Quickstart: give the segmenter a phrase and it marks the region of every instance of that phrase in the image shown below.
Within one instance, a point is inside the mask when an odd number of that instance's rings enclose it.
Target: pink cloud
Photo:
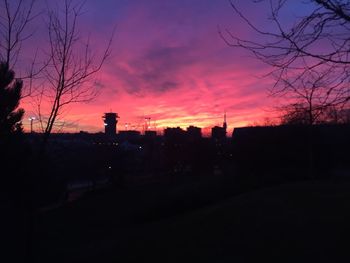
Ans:
[[[78,104],[70,106],[62,118],[71,124],[66,130],[71,131],[85,130],[95,132],[103,130],[102,114],[111,110],[120,114],[119,128],[123,129],[126,122],[136,129],[142,129],[145,117],[151,117],[152,123],[160,130],[168,126],[186,127],[190,125],[196,125],[204,128],[222,124],[223,112],[227,112],[230,132],[234,128],[258,121],[270,114],[264,110],[272,104],[267,98],[266,90],[273,83],[267,79],[260,79],[256,77],[266,72],[266,68],[259,64],[253,59],[226,45],[217,32],[217,25],[233,25],[234,29],[244,34],[243,30],[233,18],[231,8],[227,2],[199,1],[190,4],[186,1],[146,1],[131,3],[122,7],[122,13],[116,15],[117,28],[112,57],[104,66],[96,77],[101,87],[100,97],[88,104]],[[102,50],[108,38],[107,30],[102,27],[102,21],[113,22],[112,18],[90,12],[96,23],[94,35],[94,44],[98,51]],[[29,116],[34,110],[27,100],[23,104]],[[86,21],[86,26],[94,30],[94,23]],[[115,5],[108,1],[110,10]],[[109,10],[105,16],[114,14]],[[88,7],[94,7],[90,1]],[[27,129],[29,123],[25,121]]]

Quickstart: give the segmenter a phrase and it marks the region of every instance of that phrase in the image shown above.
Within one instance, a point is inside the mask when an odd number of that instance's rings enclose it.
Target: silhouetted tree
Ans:
[[[344,105],[344,87],[340,87],[340,91],[338,88],[347,80],[340,81],[337,72],[333,72],[333,68],[324,72],[311,69],[307,69],[307,65],[305,65],[305,69],[303,73],[291,76],[287,79],[280,80],[284,86],[280,86],[279,90],[274,94],[284,96],[293,101],[292,103],[282,108],[287,110],[287,112],[284,116],[284,121],[290,123],[307,124],[311,125],[324,122],[328,122],[326,115],[332,111],[339,111]]]
[[[339,111],[336,112],[337,118],[337,122],[340,123],[346,124],[350,124],[350,110],[348,107],[347,109],[343,109]]]
[[[89,41],[83,42],[78,30],[78,19],[82,12],[83,3],[76,3],[72,0],[64,0],[62,10],[49,10],[48,15],[48,32],[49,38],[48,65],[44,71],[47,82],[40,95],[38,106],[38,112],[40,121],[44,135],[44,141],[46,141],[53,129],[58,117],[62,112],[63,108],[70,104],[89,101],[96,97],[97,93],[96,87],[89,83],[94,75],[99,71],[110,53],[110,49],[112,38],[110,38],[109,42],[100,59],[96,59],[96,57],[93,53]],[[42,101],[50,104],[48,114],[43,114]]]
[[[40,68],[36,68],[36,55],[33,55],[30,65],[25,65],[27,73],[19,74],[20,68],[16,67],[17,62],[21,59],[22,55],[21,54],[22,48],[25,41],[32,37],[33,33],[28,31],[29,24],[41,13],[35,10],[35,4],[36,0],[10,0],[12,1],[4,0],[0,0],[0,34],[1,38],[0,45],[0,60],[6,62],[10,70],[15,70],[21,79],[28,79],[29,81],[25,91],[22,91],[22,98],[32,94],[32,78],[38,75],[45,65],[41,66]],[[21,69],[23,69],[23,59],[21,62]]]
[[[312,123],[310,123],[310,111],[307,105],[300,103],[293,104],[287,105],[279,108],[282,113],[280,119],[280,123],[284,125],[298,125],[321,124],[345,124],[350,123],[350,109],[345,109],[334,107],[326,107],[328,108],[314,106],[314,111],[319,111],[315,117],[312,116]]]
[[[308,115],[308,124],[315,124],[321,113],[332,107],[342,108],[350,102],[350,92],[348,83],[350,75],[350,61],[349,57],[350,53],[349,47],[350,43],[350,1],[324,0],[297,1],[283,0],[259,0],[251,2],[269,7],[269,17],[270,25],[265,29],[258,26],[244,14],[240,10],[237,4],[232,0],[231,5],[235,12],[258,37],[251,39],[243,39],[228,30],[218,32],[229,46],[242,48],[252,53],[256,58],[273,68],[268,75],[273,77],[276,81],[270,93],[292,100],[291,104],[303,105]],[[291,5],[297,3],[304,6],[302,15],[293,17],[293,21],[289,21],[286,17],[286,10],[290,11]]]
[[[10,69],[14,69],[13,68],[17,61],[20,53],[23,42],[31,36],[31,33],[26,34],[25,30],[30,22],[37,16],[33,14],[33,8],[35,0],[32,0],[24,2],[23,0],[14,1],[2,0],[1,3],[1,7],[0,32],[2,37],[2,41],[0,43],[0,59],[8,64]]]
[[[28,180],[30,172],[27,163],[30,152],[22,134],[22,126],[21,121],[25,110],[18,108],[21,97],[22,85],[22,81],[15,78],[15,72],[11,70],[6,62],[0,62],[0,153],[1,159],[0,182],[0,200],[9,206],[2,206],[4,216],[10,216],[11,221],[5,224],[9,231],[4,231],[4,238],[11,240],[12,237],[6,237],[5,233],[10,232],[12,236],[15,233],[20,233],[20,235],[15,234],[20,242],[22,241],[23,235],[26,229],[23,228],[22,221],[18,219],[25,217],[24,209],[24,200],[28,199],[27,193]],[[23,255],[21,250],[16,247],[10,247],[10,252],[12,258],[21,258]],[[16,229],[22,229],[22,231],[16,232]],[[16,216],[12,217],[14,210]],[[5,253],[9,252],[6,248]]]
[[[294,103],[296,104],[292,104],[281,107],[283,109],[279,109],[282,111],[281,122],[281,124],[286,125],[306,125],[310,124],[310,118],[308,108],[304,104],[300,103]]]
[[[8,63],[2,62],[0,64],[0,136],[8,135],[14,132],[22,132],[22,125],[21,121],[24,113],[24,109],[18,109],[19,104],[21,96],[22,88],[22,81],[15,78],[15,73],[9,69]]]

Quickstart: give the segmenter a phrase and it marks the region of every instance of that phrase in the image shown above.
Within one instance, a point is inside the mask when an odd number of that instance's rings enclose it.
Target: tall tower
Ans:
[[[226,114],[226,112],[225,110],[224,117],[223,127],[225,135],[226,137],[227,129]]]
[[[103,117],[102,117],[104,121],[105,130],[105,134],[109,136],[115,136],[117,131],[117,124],[118,120],[117,120],[119,117],[117,113],[109,112],[110,113],[105,113]]]

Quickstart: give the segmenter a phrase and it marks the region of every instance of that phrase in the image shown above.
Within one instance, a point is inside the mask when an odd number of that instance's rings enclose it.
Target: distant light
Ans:
[[[105,123],[104,122],[104,126],[107,126],[109,124]]]
[[[108,169],[112,169],[111,165],[110,167],[109,165]]]
[[[142,146],[139,146],[139,149],[142,149]]]

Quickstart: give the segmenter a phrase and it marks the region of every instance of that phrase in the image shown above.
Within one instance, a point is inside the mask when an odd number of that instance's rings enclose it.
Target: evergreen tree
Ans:
[[[24,114],[24,109],[18,109],[19,103],[20,101],[23,84],[21,80],[15,78],[15,74],[13,70],[10,70],[8,64],[0,61],[0,136],[7,135],[16,132],[22,132],[22,125],[21,121]]]

